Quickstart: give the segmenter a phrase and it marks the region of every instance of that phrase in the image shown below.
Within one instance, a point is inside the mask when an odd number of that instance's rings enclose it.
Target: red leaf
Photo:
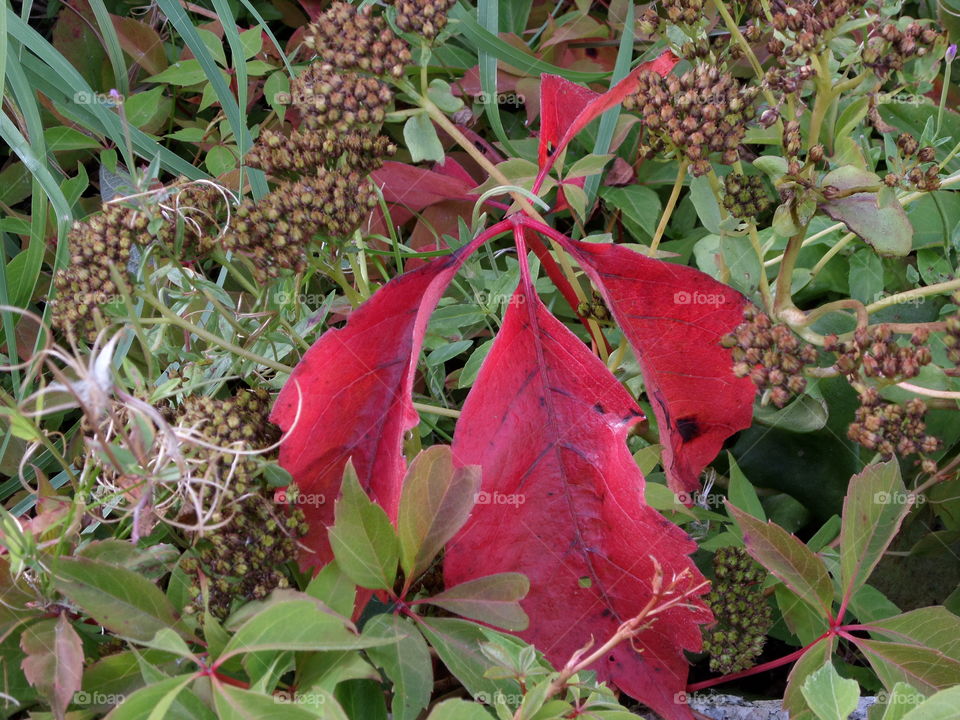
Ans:
[[[605,93],[600,94],[571,82],[559,76],[547,74],[542,76],[541,89],[541,126],[538,150],[538,159],[541,170],[533,191],[538,188],[558,155],[574,136],[593,120],[607,110],[619,104],[629,95],[636,91],[638,86],[637,77],[641,73],[650,69],[665,77],[680,59],[668,50],[654,60],[640,65]]]
[[[550,234],[564,245],[600,290],[608,307],[636,353],[641,366],[645,387],[656,417],[664,449],[664,465],[670,487],[677,493],[690,493],[700,488],[699,476],[704,467],[717,456],[726,437],[751,425],[755,386],[750,379],[733,376],[731,352],[719,344],[720,338],[741,323],[745,297],[693,268],[651,259],[619,245],[573,242],[558,233]]]
[[[482,494],[466,526],[447,547],[444,565],[446,587],[494,573],[514,571],[526,574],[532,589],[522,604],[532,624],[521,636],[538,647],[558,667],[591,640],[604,643],[623,622],[638,614],[652,595],[653,553],[667,576],[687,570],[694,585],[703,579],[687,555],[697,547],[684,533],[643,502],[643,478],[626,445],[627,430],[643,416],[634,401],[595,355],[548,311],[526,282],[514,295],[503,324],[458,420],[453,448],[456,464],[483,467]],[[692,717],[687,707],[674,698],[685,686],[688,666],[681,650],[699,650],[701,642],[697,624],[711,620],[709,612],[699,605],[696,609],[673,607],[635,639],[641,655],[624,642],[595,667],[601,680],[609,680],[671,720]]]
[[[334,498],[338,497],[344,466],[351,456],[362,486],[395,520],[405,463],[402,453],[402,434],[420,421],[412,403],[413,377],[427,322],[446,286],[469,254],[503,222],[454,254],[440,258],[395,278],[352,313],[345,328],[328,330],[300,360],[278,397],[269,419],[290,433],[280,446],[280,465],[290,472],[303,498],[301,506],[311,529],[302,542],[314,552],[301,556],[301,566],[320,566],[332,558],[326,529],[333,521]]]
[[[447,199],[460,199],[468,196],[475,184],[467,182],[464,178],[409,165],[404,163],[390,161],[384,163],[382,167],[371,173],[371,178],[375,184],[381,188],[386,202],[400,204],[414,211],[418,211],[428,206]]]

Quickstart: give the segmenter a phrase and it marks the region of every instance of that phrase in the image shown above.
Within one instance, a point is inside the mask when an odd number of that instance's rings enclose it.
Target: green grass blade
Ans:
[[[224,81],[209,50],[201,39],[186,13],[177,0],[158,0],[158,4],[200,64],[211,85],[236,139],[241,159],[252,145],[252,139],[244,117],[235,98]],[[254,198],[258,199],[267,193],[268,189],[265,178],[262,172],[250,170],[249,174],[251,187]],[[232,15],[228,15],[227,21],[224,25],[228,24]]]
[[[479,59],[479,68],[484,108],[495,135],[510,156],[517,156],[516,151],[506,134],[499,111],[499,105],[497,101],[498,91],[498,59],[496,55],[481,48],[478,53]],[[479,23],[495,38],[499,30],[499,0],[478,0],[477,11]]]
[[[634,6],[631,1],[627,6],[624,29],[620,42],[613,72],[610,82],[610,87],[614,86],[630,73],[633,54],[633,46]],[[593,151],[597,155],[603,155],[607,153],[611,144],[617,121],[620,115],[620,105],[607,110],[601,117]],[[586,178],[584,189],[587,199],[586,207],[588,212],[592,205],[597,193],[602,175],[598,174]]]
[[[503,61],[533,76],[545,73],[556,74],[574,82],[592,82],[607,78],[610,73],[599,73],[576,71],[559,67],[534,57],[509,45],[479,24],[472,14],[473,10],[457,4],[449,13],[450,18],[456,20],[464,36],[477,51],[483,50]]]
[[[114,76],[115,87],[125,99],[130,93],[128,77],[128,72],[117,33],[103,0],[90,0],[89,4],[95,16],[105,48]]]
[[[4,97],[5,88],[6,66],[7,48],[8,44],[7,33],[7,16],[6,12],[0,12],[0,98]]]

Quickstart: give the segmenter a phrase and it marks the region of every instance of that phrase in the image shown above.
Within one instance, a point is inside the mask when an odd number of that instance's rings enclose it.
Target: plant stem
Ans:
[[[758,234],[755,220],[751,220],[748,224],[748,233],[752,246],[760,264],[759,283],[759,288],[764,305],[767,312],[772,311],[773,305],[773,301],[770,292],[769,283],[763,261],[763,251]]]
[[[805,225],[798,233],[789,239],[777,277],[777,284],[774,302],[774,312],[778,317],[783,310],[792,306],[792,275],[806,230]]]
[[[676,178],[666,205],[661,216],[660,220],[652,239],[649,251],[650,257],[656,257],[656,252],[666,227],[671,217],[674,210],[685,179],[688,161],[685,156],[679,164]]]
[[[828,53],[824,52],[821,56],[811,55],[811,60],[816,72],[815,84],[816,88],[816,96],[810,122],[807,145],[808,149],[818,143],[823,120],[829,107],[832,103],[835,97],[829,76]]]
[[[871,314],[885,307],[898,304],[919,298],[951,292],[960,289],[960,279],[955,279],[903,292],[888,296],[866,306],[867,313]]]
[[[746,40],[734,19],[730,14],[723,0],[713,0],[713,4],[723,19],[726,26],[731,35],[743,51],[751,66],[758,80],[762,84],[765,76],[764,72],[752,48]],[[776,106],[777,102],[769,88],[764,87],[763,91],[768,104],[772,107]]]

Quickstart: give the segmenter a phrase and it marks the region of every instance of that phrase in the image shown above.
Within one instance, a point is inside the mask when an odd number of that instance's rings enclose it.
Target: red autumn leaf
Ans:
[[[563,243],[595,284],[638,357],[643,375],[645,388],[656,417],[664,450],[663,459],[669,485],[676,493],[688,495],[700,488],[699,476],[704,467],[716,457],[727,437],[751,424],[755,387],[750,379],[733,376],[731,352],[719,344],[720,338],[740,324],[746,299],[735,290],[690,267],[654,260],[619,245],[575,242],[557,234],[554,238]]]
[[[414,211],[418,211],[432,204],[449,199],[459,199],[468,196],[476,183],[468,182],[464,177],[447,174],[398,162],[388,161],[380,168],[371,172],[370,178],[382,191],[387,202],[402,205]]]
[[[447,547],[444,564],[446,587],[498,572],[522,572],[530,579],[531,590],[522,604],[532,623],[520,636],[536,645],[557,666],[563,666],[572,654],[590,642],[602,643],[612,636],[621,623],[639,614],[651,597],[655,555],[667,578],[687,570],[691,589],[703,580],[688,556],[696,547],[686,534],[644,503],[644,480],[626,445],[627,430],[643,416],[635,402],[595,355],[545,308],[526,279],[513,297],[499,333],[458,420],[453,447],[456,464],[482,466],[482,493],[467,524]],[[600,680],[608,680],[671,720],[692,718],[689,709],[674,697],[685,688],[688,664],[681,651],[701,648],[698,624],[710,621],[710,613],[692,597],[696,607],[673,606],[634,640],[641,654],[623,642],[595,666]]]
[[[283,387],[269,419],[289,433],[280,447],[280,464],[290,473],[304,499],[300,504],[311,529],[302,542],[314,552],[301,556],[302,566],[321,566],[332,558],[326,528],[333,523],[334,500],[338,496],[345,463],[351,457],[363,488],[395,519],[405,463],[402,453],[402,434],[420,421],[411,401],[414,371],[429,317],[458,268],[483,236],[470,245],[393,279],[350,315],[345,328],[328,330],[303,357]]]
[[[535,191],[540,185],[558,155],[574,137],[593,120],[606,111],[619,104],[638,87],[637,77],[644,71],[652,70],[665,77],[680,59],[668,50],[654,60],[640,65],[632,71],[622,80],[602,95],[555,75],[546,74],[542,76],[540,101],[541,105],[541,127],[538,149],[538,160],[540,167],[540,174],[534,186]]]

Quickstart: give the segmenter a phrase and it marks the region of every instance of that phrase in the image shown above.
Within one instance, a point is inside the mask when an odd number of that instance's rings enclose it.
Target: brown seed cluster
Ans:
[[[747,123],[755,117],[754,101],[757,93],[756,87],[743,87],[730,75],[722,72],[715,66],[703,64],[678,77],[671,75],[664,78],[652,70],[640,74],[638,91],[624,100],[624,107],[639,112],[649,133],[646,144],[640,146],[640,153],[648,157],[670,145],[690,161],[692,174],[699,176],[710,171],[709,154],[720,153],[723,164],[733,164],[738,158],[737,149],[745,134]]]
[[[670,22],[677,24],[681,23],[691,25],[704,16],[704,4],[703,0],[662,0],[661,4]]]
[[[840,342],[835,335],[826,336],[824,349],[838,353],[834,366],[842,373],[852,378],[860,373],[869,378],[905,380],[916,377],[921,368],[933,361],[930,351],[926,344],[929,332],[923,329],[916,330],[911,337],[909,346],[899,345],[889,327],[885,325],[877,325],[867,328],[858,328],[851,340]]]
[[[145,244],[153,239],[148,230],[150,219],[145,212],[118,204],[105,204],[100,213],[74,224],[67,237],[70,254],[69,266],[58,271],[54,277],[55,297],[51,300],[53,324],[60,329],[74,332],[77,336],[90,338],[94,331],[93,315],[97,307],[117,298],[118,289],[111,276],[111,267],[125,277],[134,246]],[[162,229],[170,233],[165,224]]]
[[[808,1],[798,2],[782,0],[771,1],[772,28],[788,38],[788,44],[776,39],[769,40],[768,51],[784,65],[789,60],[794,60],[817,51],[823,42],[825,33],[834,28],[842,21],[848,17],[859,12],[867,0],[822,0],[818,2]]]
[[[309,129],[329,127],[342,131],[357,125],[380,124],[384,119],[387,108],[393,100],[393,92],[384,81],[373,76],[341,71],[334,66],[322,63],[313,63],[291,83],[291,99],[301,113],[303,125]]]
[[[446,25],[448,11],[456,4],[455,0],[394,0],[394,5],[396,9],[396,23],[398,28],[405,32],[411,32],[430,40],[434,39]]]
[[[315,52],[323,63],[342,70],[355,70],[376,75],[391,75],[395,77],[402,75],[405,66],[411,62],[411,55],[407,43],[390,29],[383,17],[372,15],[369,11],[359,12],[355,6],[345,2],[334,2],[327,11],[309,26],[304,36],[304,44]]]
[[[750,377],[761,391],[768,392],[770,401],[779,408],[783,407],[793,398],[805,390],[807,382],[803,372],[804,367],[817,362],[817,351],[813,346],[800,340],[785,324],[774,324],[768,315],[752,307],[748,307],[744,313],[745,321],[720,340],[724,347],[732,348],[734,361],[733,372],[738,377]]]
[[[960,367],[960,310],[947,317],[946,322],[946,332],[943,339],[944,345],[946,346],[948,359],[956,365]],[[960,290],[951,297],[953,304],[960,307]]]
[[[376,203],[377,197],[365,173],[355,170],[334,172],[318,169],[314,174],[283,184],[257,202],[247,197],[238,209],[230,231],[224,239],[224,247],[247,256],[263,276],[275,278],[283,267],[300,273],[305,267],[304,247],[319,233],[341,238],[352,232]]]
[[[710,591],[704,598],[714,615],[717,622],[704,631],[704,650],[710,654],[710,671],[726,674],[751,668],[764,648],[767,633],[773,625],[772,611],[763,594],[762,585],[767,572],[749,556],[743,548],[726,547],[718,549],[713,558],[715,580]]]
[[[918,190],[931,191],[939,189],[940,185],[939,173],[940,169],[936,161],[935,149],[931,146],[920,147],[918,142],[914,136],[908,133],[903,133],[898,136],[896,143],[902,159],[907,166],[902,177],[893,172],[887,173],[883,182],[890,187],[896,187],[905,181]]]
[[[886,460],[896,455],[903,457],[914,454],[930,454],[940,449],[941,441],[937,438],[927,434],[924,420],[927,409],[926,405],[920,398],[913,398],[903,406],[882,400],[876,388],[862,386],[859,390],[861,405],[856,411],[854,422],[848,427],[848,437],[868,449],[880,453]],[[927,472],[935,471],[936,465],[933,461],[924,459],[922,468]]]
[[[723,206],[735,217],[741,219],[757,218],[770,206],[770,199],[763,178],[757,174],[748,176],[737,172],[731,172],[724,177],[724,185]]]
[[[580,317],[591,319],[601,323],[609,323],[611,319],[611,314],[601,294],[597,291],[593,289],[591,299],[582,301],[578,304],[577,312]]]
[[[182,562],[183,569],[195,579],[190,591],[194,599],[186,609],[188,613],[201,612],[204,604],[198,576],[202,573],[208,578],[209,608],[214,616],[224,619],[237,604],[266,597],[273,589],[289,585],[282,568],[297,557],[296,539],[304,535],[307,528],[302,512],[274,502],[269,498],[269,489],[256,477],[257,461],[241,459],[234,468],[230,486],[226,492],[225,524],[207,533],[195,533],[193,555]],[[277,439],[276,429],[266,421],[270,405],[269,394],[263,389],[239,392],[235,397],[225,400],[202,396],[189,396],[178,411],[180,425],[199,429],[208,442],[219,447],[248,450],[266,447]],[[222,478],[227,476],[235,456],[206,449],[212,477]]]
[[[292,177],[314,172],[319,168],[333,170],[339,167],[368,173],[381,166],[384,158],[396,153],[396,147],[389,138],[361,128],[342,132],[329,128],[312,130],[296,130],[287,135],[271,130],[262,131],[257,143],[247,156],[247,162],[253,167],[259,168],[270,175]]]
[[[891,72],[902,70],[906,62],[913,57],[921,57],[927,54],[932,46],[942,35],[932,27],[915,21],[906,25],[901,31],[895,23],[882,24],[872,33],[862,53],[862,59],[865,65],[869,67],[880,77],[887,77]]]

